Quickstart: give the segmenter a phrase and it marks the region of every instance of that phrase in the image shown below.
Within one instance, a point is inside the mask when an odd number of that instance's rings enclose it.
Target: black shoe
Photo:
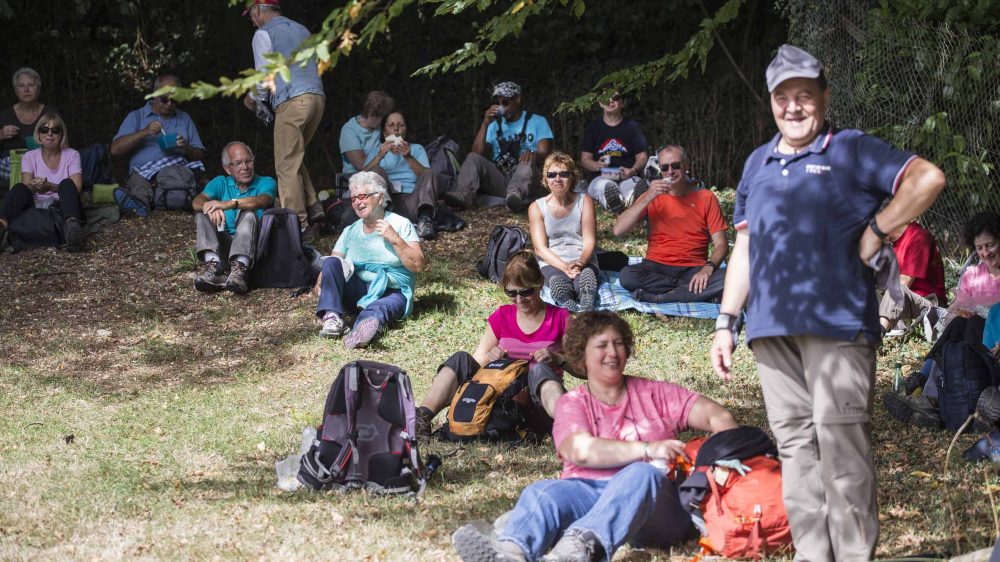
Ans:
[[[435,415],[431,410],[422,406],[417,408],[416,413],[416,425],[415,429],[416,437],[419,442],[425,442],[431,439],[432,433],[432,421]]]
[[[641,180],[637,182],[637,183],[633,191],[631,199],[632,203],[636,202],[649,188],[649,183],[645,180]]]
[[[230,273],[225,283],[226,290],[242,295],[248,293],[247,274],[247,266],[238,260],[232,260],[230,263],[231,269]]]
[[[893,393],[885,393],[883,397],[883,402],[886,409],[891,416],[905,424],[931,429],[941,429],[944,425],[937,408],[923,395],[914,397],[910,396],[903,396]]]
[[[588,530],[569,529],[548,553],[540,559],[544,562],[589,562],[603,558],[603,547],[594,533]]]
[[[225,289],[227,278],[225,274],[219,268],[219,263],[213,260],[204,262],[201,267],[201,271],[195,280],[195,288],[202,292],[212,293],[221,291]]]
[[[436,226],[433,221],[433,220],[427,217],[424,217],[419,219],[416,230],[419,237],[424,240],[432,240],[437,238]]]
[[[513,193],[509,193],[506,198],[506,205],[509,210],[513,213],[517,213],[524,209],[524,202],[520,195]]]
[[[454,189],[446,192],[441,196],[445,203],[451,207],[461,210],[474,206],[474,194],[467,190],[462,190]]]
[[[609,211],[615,214],[619,214],[624,211],[625,207],[624,201],[622,200],[621,193],[618,187],[614,182],[608,181],[605,185],[604,195],[607,207]]]
[[[317,238],[321,236],[323,231],[323,226],[318,222],[312,222],[301,231],[301,240],[303,244],[313,244]]]
[[[79,219],[71,217],[65,220],[64,227],[64,237],[66,250],[70,252],[77,252],[83,250],[84,240],[84,233],[83,228]]]

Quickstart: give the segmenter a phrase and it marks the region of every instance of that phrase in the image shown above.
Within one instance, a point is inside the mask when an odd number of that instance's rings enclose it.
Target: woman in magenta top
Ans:
[[[40,147],[25,153],[22,159],[22,181],[12,187],[0,206],[0,241],[6,235],[6,231],[12,222],[31,208],[45,208],[57,206],[63,221],[61,226],[66,249],[70,251],[80,251],[83,245],[83,215],[80,194],[82,187],[82,172],[79,152],[68,147],[68,135],[65,124],[59,115],[53,113],[42,116],[35,127],[34,136]],[[50,215],[30,215],[31,220],[51,220]],[[32,240],[20,240],[27,246],[35,245]]]
[[[974,216],[963,226],[963,238],[968,247],[978,255],[979,263],[966,268],[960,279],[955,298],[950,311],[957,316],[969,318],[976,314],[985,317],[990,307],[1000,301],[1000,214],[985,211]]]
[[[718,403],[672,383],[624,375],[624,368],[633,348],[633,335],[627,323],[613,312],[583,312],[572,319],[563,342],[568,363],[586,375],[587,382],[558,399],[552,436],[563,465],[562,479],[539,481],[526,487],[514,508],[494,524],[471,523],[454,532],[453,543],[464,560],[611,560],[617,548],[626,542],[662,547],[681,542],[690,537],[692,526],[690,515],[681,505],[674,485],[665,476],[665,464],[683,453],[685,445],[677,436],[688,429],[716,432],[737,427],[732,415]]]
[[[556,402],[565,392],[562,381],[565,359],[561,351],[561,343],[569,318],[567,310],[543,302],[539,294],[544,280],[535,256],[531,251],[521,251],[510,256],[499,284],[513,303],[500,306],[489,318],[487,326],[475,351],[471,354],[463,351],[457,352],[440,365],[427,396],[417,411],[417,437],[424,440],[430,437],[432,420],[436,414],[449,405],[459,386],[470,379],[481,366],[505,356],[529,361],[528,386],[533,405],[542,409],[549,419],[554,415]]]

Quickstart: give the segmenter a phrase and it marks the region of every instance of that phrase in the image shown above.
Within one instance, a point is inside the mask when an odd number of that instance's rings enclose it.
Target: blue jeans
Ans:
[[[647,463],[635,462],[625,467],[609,479],[580,479],[544,480],[531,484],[522,492],[503,529],[498,529],[498,539],[513,541],[520,546],[529,560],[536,560],[546,553],[567,530],[574,529],[591,531],[599,538],[609,562],[618,547],[628,541],[638,545],[664,547],[682,542],[689,536],[692,524],[690,515],[681,507],[675,487],[660,470]]]
[[[324,259],[322,270],[321,290],[316,313],[321,320],[328,311],[342,316],[349,310],[353,312],[358,309],[357,302],[367,294],[369,285],[360,279],[355,273],[350,280],[345,280],[341,260],[335,256]],[[362,320],[370,317],[378,319],[380,330],[403,318],[407,301],[400,291],[393,289],[387,289],[383,296],[362,310],[357,316],[356,324]]]

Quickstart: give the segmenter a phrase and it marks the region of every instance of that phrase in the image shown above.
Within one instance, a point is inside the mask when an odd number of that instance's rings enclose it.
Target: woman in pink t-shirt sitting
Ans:
[[[34,137],[40,148],[29,151],[22,156],[22,181],[12,187],[0,206],[0,241],[4,237],[10,224],[27,210],[36,207],[43,208],[58,205],[61,211],[63,237],[67,251],[80,251],[84,242],[82,205],[80,197],[82,186],[82,174],[80,156],[76,150],[69,148],[65,123],[58,114],[50,113],[39,119],[34,130]],[[49,220],[48,216],[37,215],[37,220]],[[35,245],[32,240],[21,240],[27,245]]]
[[[563,343],[568,362],[587,374],[587,383],[566,394],[557,403],[553,439],[563,463],[562,479],[538,481],[524,489],[515,507],[492,526],[473,522],[455,531],[452,542],[464,560],[535,560],[550,552],[542,560],[610,560],[616,549],[627,541],[642,545],[663,547],[685,541],[692,533],[692,519],[680,503],[675,489],[664,473],[665,463],[683,454],[685,444],[676,437],[687,428],[715,432],[736,427],[734,417],[720,404],[675,384],[624,375],[625,365],[633,350],[633,334],[627,323],[613,312],[583,312],[572,319]]]
[[[505,356],[529,361],[528,386],[533,405],[544,410],[550,420],[554,415],[556,402],[566,392],[561,381],[565,358],[561,352],[561,343],[569,318],[569,311],[541,301],[540,290],[544,282],[535,254],[529,251],[521,251],[510,256],[499,284],[513,303],[500,306],[490,317],[476,349],[472,354],[463,351],[457,352],[440,365],[427,396],[417,411],[417,438],[426,440],[430,437],[432,420],[437,413],[449,405],[460,385],[470,379],[481,366]],[[547,431],[546,423],[535,429]],[[542,423],[547,416],[540,416]]]

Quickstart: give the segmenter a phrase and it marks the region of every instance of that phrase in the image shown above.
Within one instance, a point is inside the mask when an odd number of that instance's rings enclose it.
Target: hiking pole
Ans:
[[[946,453],[945,463],[943,472],[945,480],[949,479],[950,457],[953,449],[959,437],[972,422],[975,419],[979,416],[978,412],[973,412],[962,425],[953,436]],[[954,509],[951,500],[950,494],[945,494],[945,502],[948,508],[952,530],[955,541],[956,552],[961,552],[960,541],[960,532],[957,525]]]

